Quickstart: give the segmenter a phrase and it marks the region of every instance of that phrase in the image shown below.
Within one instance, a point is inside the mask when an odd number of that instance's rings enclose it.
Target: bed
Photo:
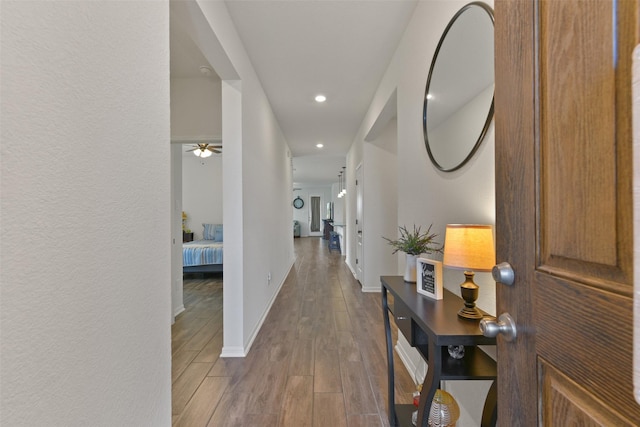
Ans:
[[[221,224],[203,224],[204,228],[203,239],[190,242],[183,243],[183,273],[223,272],[223,231]]]

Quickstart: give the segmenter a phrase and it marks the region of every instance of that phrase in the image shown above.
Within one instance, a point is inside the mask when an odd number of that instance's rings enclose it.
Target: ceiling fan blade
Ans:
[[[212,152],[217,154],[221,154],[222,150],[222,144],[197,143],[196,145],[191,148],[187,150],[184,151],[187,152],[192,152],[198,150],[203,151],[208,150]]]

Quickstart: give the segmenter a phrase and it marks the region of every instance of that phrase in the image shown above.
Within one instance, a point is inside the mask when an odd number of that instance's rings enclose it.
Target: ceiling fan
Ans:
[[[212,153],[221,154],[222,152],[222,144],[197,143],[195,147],[185,151],[188,152],[194,152],[195,155],[199,157],[204,158],[211,156]]]

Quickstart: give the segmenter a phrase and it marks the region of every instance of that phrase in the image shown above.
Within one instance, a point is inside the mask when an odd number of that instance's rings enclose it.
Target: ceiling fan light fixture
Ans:
[[[215,145],[207,143],[198,143],[192,148],[185,151],[189,152],[193,152],[195,156],[202,158],[206,158],[212,155],[213,153],[220,154],[222,153],[222,144]]]
[[[204,149],[198,149],[194,151],[194,155],[198,156],[196,157],[206,158],[212,155],[212,152],[208,150]]]

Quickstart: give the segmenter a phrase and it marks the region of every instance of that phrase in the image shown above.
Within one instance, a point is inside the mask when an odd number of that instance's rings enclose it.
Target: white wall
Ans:
[[[465,104],[458,110],[454,111],[446,120],[433,129],[429,128],[430,144],[430,148],[433,156],[438,162],[443,169],[450,169],[455,167],[463,158],[460,153],[470,153],[474,146],[478,136],[478,130],[483,128],[486,120],[486,112],[493,98],[494,89],[493,85],[491,85]],[[461,143],[455,144],[446,143],[449,141],[458,141]],[[469,126],[459,126],[459,123],[467,123]]]
[[[224,343],[222,356],[242,356],[248,351],[294,261],[293,239],[283,238],[292,234],[292,217],[291,200],[292,178],[290,151],[266,96],[223,2],[197,1],[191,11],[204,18],[203,25],[198,28],[201,38],[198,43],[204,55],[222,79],[222,125],[225,148],[223,163],[225,246]],[[213,38],[203,36],[211,33]],[[229,149],[225,144],[234,144]]]
[[[291,203],[293,214],[293,219],[299,221],[301,226],[301,237],[308,237],[310,232],[310,225],[309,221],[310,215],[310,196],[315,195],[321,196],[320,214],[322,219],[327,219],[326,203],[333,201],[331,186],[299,185],[296,184],[291,201]],[[298,196],[302,198],[304,202],[304,206],[300,209],[296,209],[292,205],[293,200]],[[323,229],[323,224],[321,220],[321,232]]]
[[[362,164],[364,155],[363,152],[363,139],[359,133],[356,139],[350,148],[346,160],[346,174],[345,187],[347,192],[344,198],[343,198],[347,240],[346,247],[346,255],[345,262],[355,276],[356,269],[356,188],[355,184],[356,170]]]
[[[203,223],[223,224],[223,176],[222,171],[223,163],[222,156],[215,155],[202,159],[190,154],[182,156],[182,210],[186,212],[188,216],[186,224],[194,234],[194,239],[203,239]]]
[[[240,81],[234,81],[224,80],[222,84],[223,106],[225,113],[223,117],[223,138],[228,143],[223,160],[223,204],[224,244],[224,280],[226,284],[223,289],[223,346],[221,355],[228,356],[244,356],[248,350],[245,344],[244,273],[244,259],[243,255],[244,233],[242,145],[242,89]]]
[[[169,2],[39,2],[3,1],[1,17],[1,167],[0,288],[0,344],[2,361],[0,367],[0,426],[118,426],[167,426],[171,425],[170,338],[170,255]],[[141,147],[148,147],[143,159],[140,155]]]
[[[201,77],[199,78],[171,78],[171,134],[173,139],[191,139],[220,138],[222,134],[222,116],[221,83],[220,79],[216,77]]]
[[[171,144],[171,160],[170,164],[171,174],[171,242],[171,275],[172,323],[176,316],[185,310],[183,295],[183,269],[182,246],[183,237],[182,230],[182,146],[179,144]]]
[[[364,279],[362,285],[363,292],[380,292],[380,275],[395,275],[398,267],[398,256],[393,254],[393,250],[381,237],[393,238],[397,235],[398,189],[397,150],[397,125],[396,120],[391,120],[384,129],[383,133],[372,143],[364,142],[364,147],[363,220],[364,225],[363,236]]]
[[[337,197],[341,189],[339,183],[334,183],[331,187],[331,194],[332,200],[334,204],[334,212],[333,219],[336,224],[345,224],[345,210],[344,212],[345,202],[344,204],[345,198],[343,197]]]
[[[347,157],[348,191],[352,188],[352,173],[361,161],[366,175],[368,168],[364,139],[395,90],[397,90],[397,225],[409,225],[433,224],[436,231],[444,241],[446,223],[495,223],[494,168],[494,136],[493,125],[489,130],[483,143],[471,161],[461,169],[452,173],[440,173],[431,163],[424,145],[422,130],[422,109],[425,86],[431,60],[440,36],[450,19],[467,1],[431,1],[419,2],[411,21],[379,87]],[[463,415],[458,426],[477,426],[487,385],[474,382],[450,382],[446,385],[461,405]],[[495,313],[495,284],[488,273],[478,273],[475,280],[480,286],[479,307],[491,313]],[[459,285],[463,280],[461,272],[444,269],[444,282],[447,289],[459,294]],[[355,219],[355,197],[348,197],[347,218],[350,225]],[[404,267],[404,258],[400,257],[396,274],[402,274]],[[347,232],[350,243],[356,242],[352,227]],[[355,258],[355,249],[350,249],[347,255],[348,263]],[[370,216],[377,213],[368,211],[366,215],[365,228],[370,224]],[[371,265],[365,258],[365,269],[370,269]],[[365,190],[369,183],[365,180]]]

